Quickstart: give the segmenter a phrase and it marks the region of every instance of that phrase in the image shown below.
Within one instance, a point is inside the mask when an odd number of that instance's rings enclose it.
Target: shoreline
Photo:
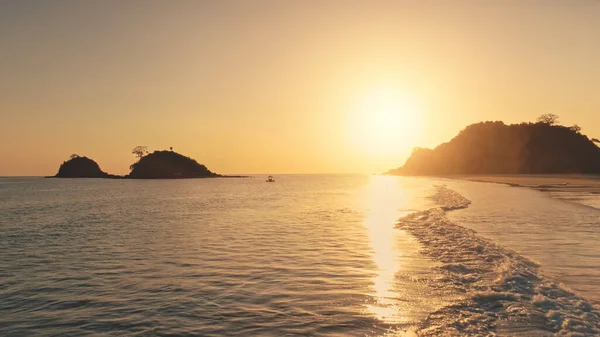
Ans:
[[[519,187],[531,189],[547,194],[553,198],[559,199],[598,209],[600,209],[600,175],[570,174],[563,174],[541,175],[532,174],[530,175],[472,175],[450,176],[438,176],[442,178],[464,181],[501,184],[513,187]]]
[[[441,178],[478,182],[504,184],[513,187],[525,187],[547,192],[547,191],[566,192],[587,192],[593,194],[600,194],[600,175],[570,174],[556,174],[544,175],[534,174],[512,175],[468,175],[446,176],[438,176]]]

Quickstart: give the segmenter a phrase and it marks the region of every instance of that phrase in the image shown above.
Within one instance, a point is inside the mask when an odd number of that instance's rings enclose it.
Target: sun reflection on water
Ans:
[[[402,210],[407,203],[406,189],[400,188],[398,177],[382,176],[373,176],[367,196],[368,212],[364,223],[367,228],[373,252],[373,259],[377,266],[377,274],[373,280],[374,293],[375,300],[368,306],[368,310],[380,320],[391,324],[405,322],[409,320],[398,305],[402,302],[398,299],[398,293],[394,290],[396,273],[400,271],[402,267],[400,260],[403,254],[398,245],[398,236],[403,234],[394,226],[399,218],[408,212]]]

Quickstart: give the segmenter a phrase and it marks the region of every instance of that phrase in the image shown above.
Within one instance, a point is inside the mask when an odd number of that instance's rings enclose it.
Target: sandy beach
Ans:
[[[553,197],[580,203],[591,207],[600,208],[600,175],[564,174],[559,174],[555,175],[487,175],[457,176],[451,177],[453,179],[492,183],[504,184],[515,187],[526,187],[549,193]]]

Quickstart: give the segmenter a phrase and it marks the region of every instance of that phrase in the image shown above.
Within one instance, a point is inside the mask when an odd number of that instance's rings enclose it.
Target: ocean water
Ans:
[[[499,185],[437,179],[349,175],[276,175],[276,183],[264,183],[264,177],[240,179],[209,179],[141,181],[81,179],[0,178],[0,336],[455,336],[600,336],[600,251],[599,242],[600,210],[530,190]]]

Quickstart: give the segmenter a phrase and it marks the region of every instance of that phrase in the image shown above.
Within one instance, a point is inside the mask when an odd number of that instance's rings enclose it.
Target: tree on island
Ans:
[[[144,155],[148,154],[147,146],[137,146],[133,148],[132,153],[133,154],[138,158],[141,159]]]
[[[569,127],[569,129],[577,133],[580,133],[581,131],[581,127],[576,124],[572,125],[574,126]]]
[[[559,116],[554,114],[548,113],[550,114],[544,114],[540,116],[537,118],[537,122],[540,123],[551,125],[554,125],[558,123],[559,121]]]

